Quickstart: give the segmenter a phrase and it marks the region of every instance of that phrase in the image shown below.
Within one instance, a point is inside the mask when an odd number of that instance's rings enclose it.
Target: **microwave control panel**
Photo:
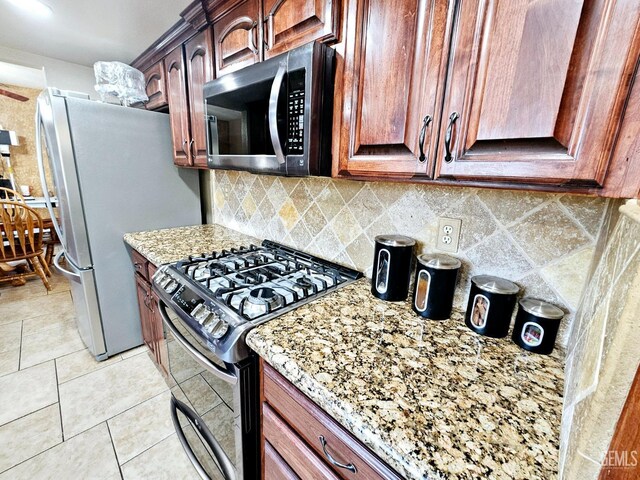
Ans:
[[[304,151],[303,143],[304,133],[304,102],[305,98],[304,83],[304,71],[295,71],[289,73],[289,89],[287,99],[287,114],[288,112],[287,139],[288,153],[294,155],[302,155]]]

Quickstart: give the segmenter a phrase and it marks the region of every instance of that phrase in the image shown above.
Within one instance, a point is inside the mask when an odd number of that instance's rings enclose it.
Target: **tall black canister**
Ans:
[[[408,295],[413,251],[415,240],[409,237],[400,235],[380,235],[375,237],[374,261],[372,275],[372,294],[381,299],[391,301],[398,301],[405,300]]]
[[[451,314],[457,278],[461,263],[459,259],[443,254],[422,254],[417,257],[417,262],[412,307],[417,314],[423,317],[435,320],[441,320],[448,319]]]
[[[514,282],[503,278],[487,275],[479,275],[471,278],[471,287],[465,319],[466,325],[475,332],[489,337],[500,338],[507,336],[517,296],[520,289]]]

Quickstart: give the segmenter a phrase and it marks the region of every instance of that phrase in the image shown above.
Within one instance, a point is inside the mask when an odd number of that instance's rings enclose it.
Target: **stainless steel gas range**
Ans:
[[[259,384],[257,359],[245,343],[246,334],[254,327],[352,282],[361,277],[361,273],[273,242],[265,240],[262,244],[192,256],[175,264],[161,267],[153,277],[153,287],[159,298],[158,306],[164,322],[169,357],[170,383],[172,387],[171,411],[176,432],[192,463],[202,478],[251,479],[260,477],[259,424]]]

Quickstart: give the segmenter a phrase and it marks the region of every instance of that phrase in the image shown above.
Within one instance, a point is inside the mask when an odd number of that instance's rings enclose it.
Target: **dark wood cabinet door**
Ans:
[[[168,375],[168,351],[164,334],[162,318],[158,309],[158,297],[154,291],[150,288],[149,307],[149,321],[153,346],[154,357],[161,371],[165,376]]]
[[[483,2],[460,0],[452,41],[436,171],[436,177],[489,181],[542,184],[602,185],[639,49],[637,29],[640,10],[636,1],[595,0],[590,2],[577,0],[511,1],[487,0]]]
[[[393,2],[381,0],[348,0],[343,83],[336,86],[335,116],[342,116],[342,125],[338,126],[334,123],[334,138],[340,138],[339,150],[334,149],[334,157],[338,156],[337,170],[334,162],[334,173],[340,176],[409,177],[416,175],[427,175],[431,170],[437,137],[435,128],[438,124],[444,75],[445,41],[452,19],[455,0],[400,0]],[[343,95],[342,103],[339,98],[341,91]]]
[[[182,45],[170,52],[165,58],[166,76],[168,95],[168,101],[172,133],[174,152],[174,164],[181,166],[188,166],[192,165],[192,161],[191,154],[189,150],[190,134],[188,93],[186,79],[185,64]]]
[[[146,93],[149,99],[145,106],[146,109],[151,110],[155,110],[167,106],[167,98],[165,78],[165,69],[164,60],[160,60],[144,72]]]
[[[150,350],[153,350],[153,333],[150,327],[149,315],[150,313],[149,303],[150,299],[150,289],[149,285],[141,276],[136,274],[135,276],[136,290],[139,308],[142,334],[144,343],[147,345]]]
[[[242,0],[238,3],[232,0],[223,3],[217,9],[225,14],[213,20],[214,43],[216,71],[216,77],[239,69],[262,60],[262,50],[260,46],[260,40],[262,36],[262,31],[260,15],[260,0]],[[233,3],[237,4],[229,9]]]
[[[312,41],[319,40],[329,43],[337,40],[340,16],[340,0],[263,0],[263,4],[265,59],[272,57]]]
[[[207,167],[207,159],[204,100],[203,91],[204,84],[214,79],[213,53],[212,34],[211,29],[206,29],[184,44],[187,70],[187,79],[189,92],[190,126],[191,138],[189,144],[189,149],[192,160],[192,166]]]

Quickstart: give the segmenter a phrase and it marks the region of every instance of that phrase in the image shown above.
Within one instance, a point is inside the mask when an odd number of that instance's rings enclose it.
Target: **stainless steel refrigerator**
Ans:
[[[79,334],[96,359],[100,360],[142,344],[142,338],[133,272],[123,236],[127,232],[200,224],[201,216],[198,171],[179,169],[173,165],[171,134],[168,115],[89,100],[87,95],[65,92],[50,88],[42,92],[37,100],[36,123],[36,143],[41,180],[49,210],[54,218],[49,192],[53,192],[58,198],[57,218],[54,226],[62,245],[53,262],[70,282]],[[48,184],[45,173],[48,167],[54,184]]]

